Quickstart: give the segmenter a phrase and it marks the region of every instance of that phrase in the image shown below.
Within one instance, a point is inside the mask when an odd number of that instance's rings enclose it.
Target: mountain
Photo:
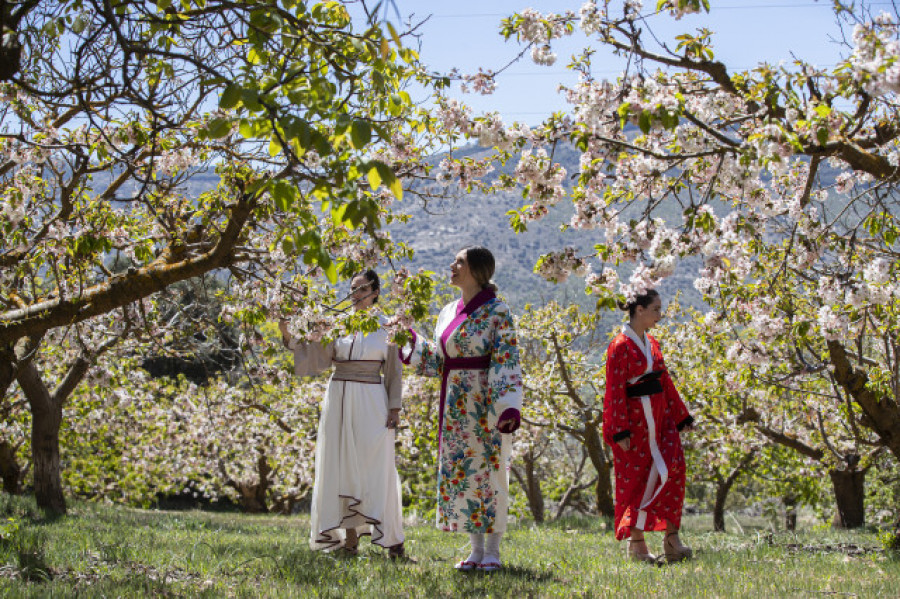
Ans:
[[[571,277],[565,283],[555,284],[546,281],[532,269],[542,254],[569,246],[575,247],[583,255],[591,254],[594,245],[600,241],[600,231],[565,228],[575,211],[566,197],[542,219],[529,224],[527,231],[517,234],[510,228],[508,212],[530,202],[518,192],[503,192],[489,195],[476,191],[468,193],[459,190],[453,197],[424,205],[414,199],[403,201],[400,210],[410,216],[409,222],[391,228],[394,239],[409,243],[416,253],[410,269],[423,268],[440,274],[449,272],[449,265],[460,248],[473,244],[486,246],[494,253],[498,265],[494,279],[504,297],[514,310],[519,311],[528,303],[541,304],[554,299],[565,303],[576,302],[587,308],[594,307],[595,299],[585,294],[583,278]],[[679,264],[674,275],[663,282],[659,291],[666,299],[680,293],[681,301],[697,307],[705,305],[692,285],[697,266],[696,259]],[[552,157],[565,168],[570,181],[579,172],[579,153],[572,146],[560,145]],[[491,151],[475,145],[453,151],[456,156],[486,157]],[[680,219],[680,208],[672,201],[672,210],[665,210],[667,218]],[[511,175],[513,164],[500,167],[492,176],[496,177],[501,171]],[[631,268],[624,266],[619,271],[621,277],[626,278]]]

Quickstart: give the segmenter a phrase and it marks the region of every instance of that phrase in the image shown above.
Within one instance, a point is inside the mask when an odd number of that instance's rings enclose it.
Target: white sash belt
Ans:
[[[646,514],[645,510],[656,498],[661,491],[668,479],[668,469],[659,449],[656,436],[656,427],[649,396],[642,396],[640,398],[647,427],[648,441],[653,462],[642,499],[635,528],[643,530],[646,520]],[[653,360],[650,341],[648,337],[644,343],[629,326],[625,325],[622,332],[639,347],[645,355],[647,366],[644,374],[652,372]],[[628,380],[629,385],[636,383],[640,376]]]

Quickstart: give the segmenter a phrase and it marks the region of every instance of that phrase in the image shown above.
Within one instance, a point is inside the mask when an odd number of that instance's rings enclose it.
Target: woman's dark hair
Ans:
[[[618,306],[621,310],[629,312],[629,316],[632,317],[635,315],[636,306],[640,306],[646,308],[653,302],[655,298],[659,297],[659,293],[655,289],[650,289],[645,293],[637,296],[629,302],[619,302]]]
[[[497,286],[490,281],[493,276],[495,271],[495,260],[493,254],[486,248],[482,246],[469,246],[462,249],[466,252],[466,261],[473,276],[478,284],[483,288],[488,288],[495,292],[497,291]]]
[[[372,268],[358,273],[351,278],[351,281],[359,276],[364,276],[368,283],[369,291],[376,293],[373,303],[377,303],[380,292],[380,280],[378,275]]]

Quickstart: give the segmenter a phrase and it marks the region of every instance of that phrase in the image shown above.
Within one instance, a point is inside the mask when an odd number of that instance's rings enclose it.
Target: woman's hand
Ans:
[[[396,429],[399,423],[400,418],[399,415],[400,411],[399,407],[394,409],[390,409],[385,426],[390,429]]]
[[[621,449],[625,451],[629,451],[631,447],[630,437],[626,437],[626,438],[620,440],[616,442]]]

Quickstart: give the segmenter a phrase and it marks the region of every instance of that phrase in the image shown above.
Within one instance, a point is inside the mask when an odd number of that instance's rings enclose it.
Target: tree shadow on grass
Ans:
[[[517,565],[505,565],[501,570],[492,573],[488,573],[475,570],[464,572],[459,572],[457,575],[475,578],[483,578],[488,580],[494,577],[513,578],[523,581],[538,583],[557,582],[563,582],[555,576],[551,570]]]

